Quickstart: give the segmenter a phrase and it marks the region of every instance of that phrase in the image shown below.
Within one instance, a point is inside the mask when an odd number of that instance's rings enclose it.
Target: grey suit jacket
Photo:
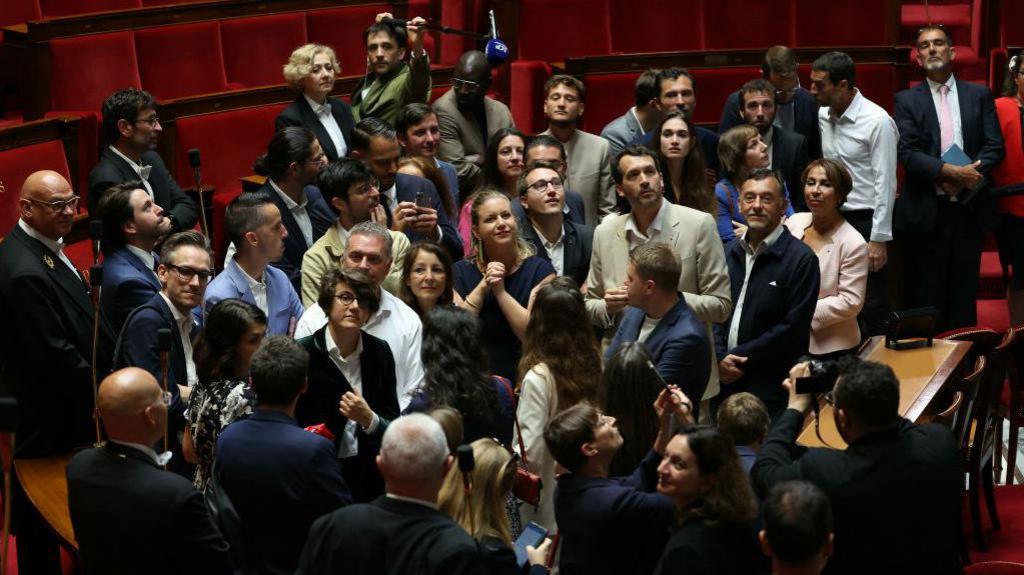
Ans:
[[[457,107],[454,90],[452,88],[433,103],[433,108],[437,115],[441,137],[438,150],[438,158],[454,165],[457,171],[461,197],[467,197],[481,182],[486,145],[474,115],[465,116]],[[488,138],[500,129],[513,126],[512,116],[508,107],[501,102],[485,97],[484,106]]]
[[[603,217],[616,211],[617,199],[614,182],[612,176],[608,141],[600,137],[577,129],[569,140],[563,143],[567,154],[568,189],[581,195],[584,201],[586,226],[596,227]],[[542,134],[552,135],[550,131],[546,131]]]
[[[707,213],[663,201],[664,213],[660,235],[656,241],[668,244],[680,258],[682,270],[679,285],[687,304],[707,326],[709,338],[712,342],[710,323],[726,321],[732,309],[729,275],[722,243],[719,238],[714,218]],[[590,270],[586,283],[586,308],[593,324],[605,327],[604,347],[609,344],[621,317],[621,313],[609,317],[603,297],[606,290],[622,286],[626,278],[629,261],[629,240],[625,227],[631,217],[629,213],[608,216],[594,231]],[[711,350],[711,374],[704,398],[714,397],[719,392],[717,362]]]
[[[642,137],[644,133],[639,123],[634,114],[635,107],[632,107],[621,116],[612,121],[604,127],[600,136],[608,141],[609,145],[609,157],[612,161],[626,146]]]

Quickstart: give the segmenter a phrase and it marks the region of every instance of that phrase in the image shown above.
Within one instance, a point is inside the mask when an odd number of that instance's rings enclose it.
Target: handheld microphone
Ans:
[[[463,485],[469,514],[470,524],[470,532],[475,533],[473,508],[472,501],[472,491],[471,474],[475,467],[475,460],[473,450],[470,445],[463,444],[458,446],[456,450],[459,469],[462,475]]]
[[[99,256],[101,247],[100,242],[102,241],[103,233],[103,222],[97,218],[89,222],[89,236],[91,240],[92,253],[95,265],[99,262]]]
[[[509,58],[509,50],[506,44],[500,39],[495,37],[488,40],[485,49],[485,54],[488,61],[492,67],[504,63]]]
[[[482,40],[488,40],[488,35],[467,30],[457,29],[430,22],[419,23],[414,25],[425,29],[436,30],[446,34],[460,35],[474,38]],[[395,26],[406,27],[411,20],[398,18],[386,18],[381,21],[391,23]]]
[[[157,348],[159,355],[161,375],[161,384],[163,392],[168,392],[169,368],[169,353],[171,349],[171,342],[172,334],[170,328],[159,328],[157,331]],[[163,452],[168,450],[168,418],[165,418],[165,430],[163,441]]]
[[[204,235],[209,236],[206,219],[205,201],[201,181],[201,169],[200,150],[197,148],[192,148],[188,150],[188,160],[193,172],[194,184],[199,200],[199,219],[201,231]]]

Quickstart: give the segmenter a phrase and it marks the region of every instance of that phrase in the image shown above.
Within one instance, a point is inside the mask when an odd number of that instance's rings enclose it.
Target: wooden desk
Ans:
[[[863,359],[890,365],[900,382],[900,398],[899,411],[902,416],[912,421],[919,421],[927,412],[943,387],[960,376],[967,353],[971,346],[969,342],[950,341],[935,339],[931,347],[899,351],[886,348],[884,337],[876,336],[870,340],[859,355]],[[801,445],[812,447],[828,446],[845,450],[846,444],[839,435],[835,425],[832,407],[822,402],[820,428],[821,437],[827,445],[823,444],[815,434],[813,413],[809,415],[804,428],[797,441]]]
[[[45,458],[29,459],[15,459],[14,464],[19,483],[25,491],[29,499],[54,531],[64,543],[74,549],[78,548],[71,522],[68,504],[68,488],[66,476],[66,468],[72,454]]]

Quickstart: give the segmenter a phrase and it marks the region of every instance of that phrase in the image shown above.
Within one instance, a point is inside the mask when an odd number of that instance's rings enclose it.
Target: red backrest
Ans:
[[[1002,47],[1019,47],[1024,45],[1024,26],[1019,25],[1019,10],[1020,6],[1015,2],[1004,0],[1002,3],[1002,14],[999,20],[1002,33],[1001,44]],[[1000,36],[996,36],[997,41]]]
[[[19,24],[32,20],[41,18],[41,10],[38,0],[3,0],[0,4],[0,26]],[[2,38],[2,32],[0,32],[0,38]]]
[[[159,100],[164,100],[193,95],[227,90],[219,27],[216,21],[205,22],[184,24],[137,30],[135,34],[135,43],[142,86]]]
[[[699,124],[708,123],[718,124],[726,101],[729,95],[740,88],[747,81],[760,76],[760,69],[753,67],[727,67],[723,68],[691,69],[694,78],[697,101],[696,109],[694,115],[694,121]]]
[[[794,43],[795,47],[840,46],[878,46],[892,44],[888,37],[886,23],[890,18],[889,8],[890,0],[858,0],[842,2],[823,2],[819,0],[796,0]]]
[[[225,68],[228,82],[251,86],[273,85],[284,83],[282,69],[293,50],[307,42],[305,13],[300,12],[221,21],[221,36],[224,53]]]
[[[57,39],[50,41],[51,61],[51,110],[99,110],[104,100],[118,89],[129,87],[142,87],[137,64],[133,33],[126,31]]]
[[[206,0],[141,0],[141,4],[145,7],[152,6],[175,5],[182,4],[186,4],[200,2]]]
[[[704,46],[704,33],[701,25],[703,14],[700,0],[646,0],[639,2],[635,0],[609,0],[612,49],[617,52],[630,53],[669,51],[698,50]]]
[[[526,60],[536,60],[548,62],[561,61],[567,58],[607,54],[611,52],[608,0],[521,0],[518,46],[518,58]]]
[[[603,127],[622,114],[634,104],[634,85],[640,72],[586,75],[583,79],[587,88],[587,100],[585,104],[585,111],[582,121],[582,129],[590,133],[599,134]]]
[[[341,75],[365,75],[367,58],[366,45],[363,40],[363,34],[368,26],[374,22],[375,14],[392,10],[388,5],[368,5],[311,11],[306,14],[306,24],[309,42],[325,44],[333,48],[341,65]]]
[[[140,0],[39,0],[42,14],[46,18],[98,12],[129,9],[141,7]],[[11,0],[2,0],[6,3]]]
[[[21,187],[28,175],[40,170],[53,170],[58,172],[71,182],[72,180],[63,146],[60,140],[52,140],[26,146],[0,151],[0,179],[3,183],[5,190],[0,196],[0,236],[6,235],[13,227],[20,216],[18,200]],[[82,190],[76,190],[80,195]]]
[[[705,37],[704,48],[709,49],[764,49],[773,45],[788,45],[791,37],[792,9],[791,0],[710,0],[704,3],[704,23]],[[832,2],[822,2],[830,6]]]

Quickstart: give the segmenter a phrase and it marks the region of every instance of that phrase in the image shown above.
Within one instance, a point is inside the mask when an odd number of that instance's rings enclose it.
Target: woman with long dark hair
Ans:
[[[609,470],[609,477],[629,476],[643,459],[658,434],[659,424],[656,412],[650,407],[657,399],[663,388],[660,377],[652,362],[651,357],[640,342],[630,342],[622,345],[605,365],[602,377],[601,395],[604,414],[615,418],[623,439],[623,444],[612,461]]]
[[[541,476],[544,485],[538,507],[524,506],[520,510],[524,521],[535,521],[552,532],[556,531],[554,512],[555,461],[543,438],[544,427],[555,413],[581,402],[598,405],[600,393],[601,361],[599,346],[586,313],[582,295],[570,278],[561,277],[539,289],[536,294],[523,342],[523,354],[519,362],[520,396],[517,413],[530,470]]]
[[[476,195],[483,190],[492,190],[502,192],[511,202],[519,202],[517,183],[524,170],[526,137],[520,130],[511,127],[500,129],[490,136],[484,159],[481,185],[462,200],[463,204],[460,212],[459,231],[462,238],[466,257],[471,254],[473,245],[472,224],[470,212]]]
[[[250,360],[265,336],[267,327],[267,316],[256,306],[238,299],[229,298],[222,300],[210,308],[205,320],[203,329],[195,343],[193,355],[195,361],[198,380],[188,400],[187,421],[183,442],[183,455],[187,462],[196,464],[194,483],[198,489],[204,490],[209,480],[219,433],[227,425],[252,413],[256,398],[247,381]]]
[[[665,548],[655,571],[657,575],[681,574],[694,575],[745,575],[769,572],[768,565],[758,546],[756,529],[757,507],[753,492],[731,440],[716,428],[701,425],[683,428],[670,440],[658,469],[658,492],[672,499],[679,514],[679,523]]]
[[[701,146],[698,142],[694,124],[682,112],[672,112],[663,117],[653,132],[657,143],[656,150],[664,185],[664,195],[670,202],[708,213],[713,216],[717,215],[714,192],[709,185],[705,170],[705,163]]]

